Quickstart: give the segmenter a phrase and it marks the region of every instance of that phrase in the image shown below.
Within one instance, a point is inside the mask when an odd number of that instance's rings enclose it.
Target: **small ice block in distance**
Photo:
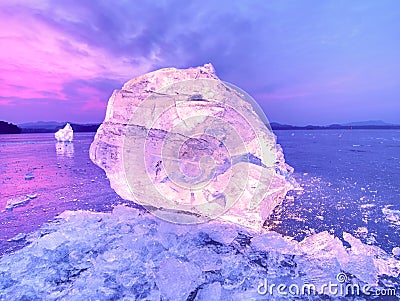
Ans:
[[[73,130],[70,124],[68,122],[64,128],[59,130],[55,133],[55,138],[58,140],[56,141],[65,142],[71,142],[73,139]]]
[[[34,174],[32,173],[28,173],[26,174],[25,175],[25,180],[32,180],[34,178]]]

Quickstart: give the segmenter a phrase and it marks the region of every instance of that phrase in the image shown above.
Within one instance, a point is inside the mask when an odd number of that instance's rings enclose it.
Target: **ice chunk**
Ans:
[[[357,255],[362,255],[375,256],[384,255],[385,253],[383,250],[376,246],[372,246],[368,245],[362,243],[361,240],[356,238],[349,233],[345,232],[343,232],[343,239],[348,242],[351,246],[351,253]]]
[[[218,78],[212,65],[208,64],[199,67],[184,69],[167,68],[148,73],[125,83],[121,90],[115,90],[108,103],[105,119],[97,131],[90,149],[90,159],[105,171],[112,187],[122,198],[141,204],[158,217],[176,223],[192,224],[218,218],[261,231],[265,219],[293,186],[291,179],[293,169],[285,163],[282,149],[278,144],[260,107],[246,92]]]
[[[221,297],[221,292],[222,288],[220,283],[218,282],[214,282],[200,289],[197,294],[195,301],[217,301],[222,300]]]
[[[336,277],[341,271],[341,266],[339,263],[338,258],[325,255],[319,256],[308,255],[296,257],[295,261],[299,268],[298,269],[301,274],[305,274],[302,280],[306,283],[311,283],[320,291],[323,285],[326,285],[329,281],[333,282],[337,282]]]
[[[32,194],[27,194],[26,196],[31,199],[33,199],[37,198],[38,194],[36,193],[30,193]]]
[[[351,246],[349,253],[350,257],[348,262],[342,267],[361,280],[370,284],[377,285],[378,281],[378,276],[382,275],[386,275],[394,277],[398,277],[400,274],[400,262],[391,257],[378,247],[364,244],[358,239],[352,236],[351,234],[344,232],[343,235],[344,240],[348,242]],[[365,269],[366,265],[370,268]]]
[[[25,175],[25,180],[30,180],[34,179],[34,174],[32,173],[28,173],[26,174]]]
[[[6,210],[13,210],[14,208],[26,205],[31,199],[30,197],[26,196],[21,196],[13,198],[7,200],[6,206]]]
[[[375,266],[373,257],[364,255],[365,254],[359,255],[351,254],[346,264],[342,265],[343,269],[355,276],[360,280],[366,283],[376,285],[378,278],[378,274]]]
[[[20,233],[18,234],[12,238],[7,240],[7,241],[11,242],[12,241],[18,241],[22,240],[26,238],[26,234],[24,233]]]
[[[327,232],[328,231],[324,231],[308,237],[299,243],[300,250],[307,254],[317,256],[321,256],[340,259],[341,262],[348,262],[348,256],[347,252],[339,238],[335,237]]]
[[[298,243],[287,238],[282,237],[281,235],[275,232],[267,232],[267,233],[255,236],[251,240],[251,245],[255,250],[262,251],[272,251],[279,252],[283,254],[303,254],[299,249]]]
[[[73,139],[73,131],[71,125],[68,123],[67,123],[64,128],[59,130],[55,133],[55,138],[58,140],[56,141],[65,142],[71,142]]]
[[[389,279],[396,288],[400,288],[399,277],[400,261],[376,247],[366,245],[346,232],[343,236],[352,247],[346,248],[338,238],[326,232],[319,233],[297,242],[273,232],[266,232],[261,235],[244,227],[214,222],[207,225],[177,225],[161,220],[142,210],[117,205],[112,213],[98,213],[87,211],[68,211],[60,215],[56,222],[25,238],[31,244],[11,254],[7,254],[0,258],[0,300],[28,299],[43,300],[51,299],[74,300],[262,300],[269,299],[256,293],[259,282],[266,278],[270,284],[297,284],[312,283],[317,289],[330,282],[337,283],[337,274],[344,273],[352,283],[368,284],[377,288],[384,288],[384,279]],[[216,231],[223,235],[224,231],[229,232],[226,238],[215,236]]]
[[[395,225],[400,226],[400,210],[398,210],[390,209],[391,206],[385,206],[382,210],[386,220]]]
[[[400,247],[394,247],[392,251],[393,255],[398,256],[400,256]]]
[[[165,260],[161,263],[159,271],[156,277],[156,283],[162,295],[166,296],[170,300],[185,301],[188,297],[191,292],[200,284],[201,278],[200,280],[201,273],[200,269],[192,263],[186,262],[174,258],[170,258]]]
[[[189,260],[201,268],[202,271],[216,271],[222,268],[222,260],[220,256],[215,252],[211,250],[208,248],[199,248],[188,254],[187,257]]]
[[[224,244],[230,244],[238,235],[237,228],[236,230],[234,225],[232,225],[221,223],[217,224],[213,222],[211,222],[201,226],[200,229],[202,229],[207,232],[210,238],[215,241]]]
[[[50,250],[54,250],[67,239],[65,237],[62,233],[58,232],[54,232],[44,236],[38,243],[40,245],[37,247]]]

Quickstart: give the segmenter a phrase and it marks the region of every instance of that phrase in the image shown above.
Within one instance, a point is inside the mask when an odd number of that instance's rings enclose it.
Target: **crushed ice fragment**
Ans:
[[[207,229],[208,236],[213,240],[219,243],[226,244],[230,244],[238,235],[238,233],[236,229],[231,225],[227,225],[221,224],[216,227],[214,223],[209,223],[204,225],[200,228],[205,229]]]
[[[214,282],[210,284],[205,286],[198,291],[195,301],[217,301],[221,300],[221,294],[222,288],[220,283],[218,282]]]
[[[157,286],[162,294],[171,300],[183,301],[187,300],[190,293],[200,284],[200,280],[201,272],[199,268],[193,264],[189,262],[185,262],[174,258],[167,258],[161,263],[160,268],[156,276],[156,282]]]
[[[8,242],[12,242],[14,241],[16,242],[22,240],[26,238],[26,234],[24,233],[20,233],[18,234],[12,238],[7,240]]]
[[[12,198],[7,201],[6,206],[6,210],[13,210],[14,208],[22,206],[27,204],[27,203],[32,199],[26,196],[20,196],[18,197]]]
[[[29,173],[25,174],[25,180],[31,180],[35,178],[33,177],[35,177],[33,173]]]
[[[30,199],[34,199],[37,198],[38,194],[34,193],[30,194],[25,195]]]
[[[145,211],[119,205],[114,208],[112,213],[101,213],[85,211],[66,211],[57,218],[57,222],[28,237],[31,244],[11,254],[6,254],[0,258],[0,300],[15,300],[24,295],[37,300],[57,299],[76,300],[261,300],[256,288],[262,278],[273,284],[312,283],[318,287],[331,281],[335,284],[337,272],[344,272],[353,283],[367,284],[375,288],[382,288],[382,279],[390,277],[396,282],[400,272],[400,261],[394,257],[400,250],[394,249],[391,256],[378,247],[366,245],[348,233],[344,233],[343,237],[348,243],[346,248],[340,239],[326,231],[312,235],[300,242],[286,238],[275,232],[265,232],[261,234],[233,224],[215,222],[201,225],[177,225],[158,219]],[[221,237],[227,231],[227,238]]]
[[[390,209],[391,206],[389,204],[382,209],[382,213],[384,214],[386,220],[390,222],[392,224],[400,226],[400,210],[398,210]]]

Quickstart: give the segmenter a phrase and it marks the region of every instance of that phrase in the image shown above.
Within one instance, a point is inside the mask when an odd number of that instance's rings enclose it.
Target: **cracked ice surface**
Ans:
[[[368,284],[375,288],[382,284],[383,279],[399,277],[400,262],[377,247],[364,244],[346,232],[342,236],[349,246],[345,247],[340,239],[324,231],[297,242],[273,232],[258,233],[234,224],[216,222],[194,225],[178,225],[161,220],[142,210],[117,205],[111,213],[97,213],[86,211],[66,211],[53,223],[40,231],[30,235],[31,244],[12,254],[7,254],[0,259],[0,299],[8,300],[31,299],[62,300],[218,300],[265,300],[267,296],[260,296],[257,291],[258,284],[264,279],[268,279],[269,283],[299,284],[312,283],[318,288],[330,281],[335,282],[338,272],[344,272],[353,283]]]

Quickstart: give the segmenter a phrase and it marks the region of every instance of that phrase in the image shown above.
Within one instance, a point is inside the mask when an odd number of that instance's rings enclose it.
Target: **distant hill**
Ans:
[[[343,126],[393,126],[394,124],[387,123],[381,120],[371,120],[369,121],[365,121],[353,122],[341,124]]]
[[[28,128],[38,129],[42,128],[47,129],[54,129],[58,127],[60,127],[66,124],[66,122],[47,121],[39,121],[37,122],[32,122],[19,124],[19,128],[20,127],[24,129],[30,129]]]
[[[382,121],[363,121],[361,122],[354,122],[343,124],[333,124],[325,126],[317,126],[313,125],[301,126],[296,126],[284,124],[273,122],[270,123],[272,130],[307,130],[330,129],[400,129],[400,125],[390,124],[386,123]]]
[[[65,126],[67,122],[60,122],[50,121],[48,122],[40,121],[38,122],[34,122],[19,124],[22,133],[52,133],[57,131]],[[70,123],[72,128],[74,132],[96,132],[100,124],[84,124]]]
[[[0,134],[18,134],[22,131],[21,130],[17,125],[3,121],[0,121]]]
[[[330,129],[400,129],[400,125],[391,124],[378,120],[373,120],[371,121],[367,121],[353,122],[341,124],[333,124],[325,126],[310,125],[304,126],[297,126],[285,124],[281,124],[276,122],[271,122],[270,125],[273,130],[307,130]],[[47,122],[43,121],[35,122],[25,123],[19,124],[20,131],[23,133],[51,133],[55,132],[61,128],[65,127],[66,122],[61,122],[51,121]],[[76,132],[96,132],[100,124],[84,124],[70,123],[75,133]]]
[[[271,122],[270,125],[272,129],[282,129],[280,130],[288,129],[292,129],[297,126],[277,123],[275,122]]]

